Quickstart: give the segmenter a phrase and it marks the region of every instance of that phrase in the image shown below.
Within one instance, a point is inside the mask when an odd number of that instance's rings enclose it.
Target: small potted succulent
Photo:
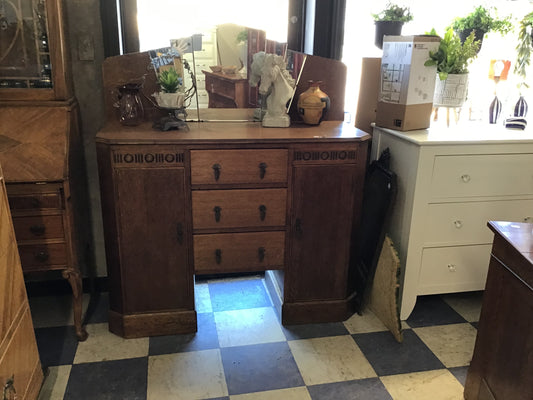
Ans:
[[[372,14],[375,22],[375,45],[380,49],[382,49],[383,43],[383,35],[400,35],[403,24],[414,19],[409,7],[404,7],[388,2],[384,10],[377,14]]]
[[[478,6],[474,11],[464,17],[455,18],[452,23],[451,27],[459,36],[463,43],[473,30],[476,38],[475,39],[480,42],[480,47],[486,33],[491,32],[498,32],[503,35],[511,31],[513,27],[510,16],[503,18],[498,18],[492,15],[498,11],[494,8],[486,8],[482,6]]]
[[[183,79],[173,66],[159,72],[157,82],[161,90],[160,92],[153,94],[159,106],[165,108],[182,108],[185,95],[181,89],[183,88]]]

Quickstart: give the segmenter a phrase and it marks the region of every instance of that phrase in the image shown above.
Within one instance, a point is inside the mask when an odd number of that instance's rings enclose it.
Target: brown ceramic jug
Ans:
[[[322,91],[319,86],[323,81],[309,81],[309,87],[305,92],[301,93],[298,99],[298,104],[297,106],[299,114],[305,123],[311,125],[318,125],[323,119],[330,107],[330,100],[327,94]]]

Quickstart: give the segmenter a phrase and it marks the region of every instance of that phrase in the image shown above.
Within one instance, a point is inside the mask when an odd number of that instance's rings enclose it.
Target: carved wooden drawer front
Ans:
[[[60,269],[64,268],[67,263],[67,251],[65,243],[46,243],[44,244],[18,245],[22,267],[25,272],[32,270],[38,270],[43,266],[48,266],[48,269],[53,269],[55,265]]]
[[[199,274],[229,272],[256,271],[271,269],[282,269],[284,261],[285,232],[256,232],[252,233],[220,234],[194,235],[194,259],[195,273]]]
[[[18,216],[13,218],[13,221],[16,237],[19,242],[23,240],[56,239],[62,239],[64,235],[62,215],[46,215],[48,216],[39,215],[37,216]]]
[[[288,151],[283,149],[259,150],[217,150],[191,151],[191,181],[193,185],[198,184],[252,184],[287,183],[287,167]]]
[[[58,209],[62,208],[61,197],[59,193],[37,193],[30,195],[18,195],[10,196],[9,199],[10,208],[14,210],[47,209]]]
[[[256,190],[215,190],[193,191],[192,195],[193,207],[193,229],[211,229],[254,227],[284,226],[286,218],[286,202],[287,194],[286,189],[258,189]]]

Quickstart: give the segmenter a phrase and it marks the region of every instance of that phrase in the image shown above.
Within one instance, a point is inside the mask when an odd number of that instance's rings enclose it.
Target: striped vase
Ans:
[[[500,100],[499,100],[497,96],[495,96],[495,97],[491,103],[489,109],[489,123],[494,124],[496,124],[501,112],[502,108],[502,104]]]
[[[520,96],[520,97],[516,104],[514,108],[514,116],[517,117],[526,117],[528,110],[528,105],[526,101],[523,96]]]

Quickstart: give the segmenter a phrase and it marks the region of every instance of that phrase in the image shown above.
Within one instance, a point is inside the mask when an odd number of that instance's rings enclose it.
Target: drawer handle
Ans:
[[[466,174],[463,174],[461,177],[461,178],[464,183],[468,183],[471,179],[470,175]]]
[[[184,232],[183,231],[183,225],[182,223],[178,223],[177,226],[177,239],[179,244],[182,245],[183,243]]]
[[[222,253],[221,249],[216,249],[215,252],[215,260],[217,264],[221,264],[222,260]]]
[[[526,216],[524,219],[524,223],[525,221],[527,223],[532,222],[533,218],[533,217],[529,216]]]
[[[38,261],[43,262],[47,261],[49,258],[49,254],[47,251],[43,250],[44,251],[39,251],[39,252],[35,254],[35,257]]]
[[[264,247],[259,247],[258,250],[258,256],[259,262],[263,262],[265,257],[265,253],[266,251]]]
[[[213,172],[214,170],[214,175],[215,181],[218,181],[220,177],[220,172],[221,168],[220,164],[215,164],[212,166]]]
[[[455,227],[458,229],[462,228],[463,224],[461,220],[455,220],[454,223]]]
[[[263,162],[262,161],[259,165],[260,173],[260,179],[264,179],[266,172],[267,164]]]
[[[213,210],[215,215],[215,220],[217,223],[220,222],[221,214],[221,207],[217,206],[215,206]]]
[[[32,207],[35,208],[40,208],[41,206],[41,202],[39,198],[33,197],[32,197],[30,201]]]
[[[300,219],[298,217],[295,222],[295,227],[296,237],[300,239],[302,239],[301,238],[303,234],[302,224]]]
[[[45,226],[41,224],[42,225],[32,225],[30,228],[31,233],[37,236],[41,236],[45,234]]]
[[[456,272],[456,265],[454,264],[448,264],[447,266],[449,270],[449,272]]]
[[[14,385],[14,375],[12,375],[6,382],[4,385],[3,390],[3,400],[8,400],[13,399],[17,396],[13,396],[11,395],[16,395],[16,391]]]
[[[260,205],[258,209],[259,209],[260,215],[261,222],[262,221],[264,221],[266,217],[266,215],[267,207],[264,205]]]

